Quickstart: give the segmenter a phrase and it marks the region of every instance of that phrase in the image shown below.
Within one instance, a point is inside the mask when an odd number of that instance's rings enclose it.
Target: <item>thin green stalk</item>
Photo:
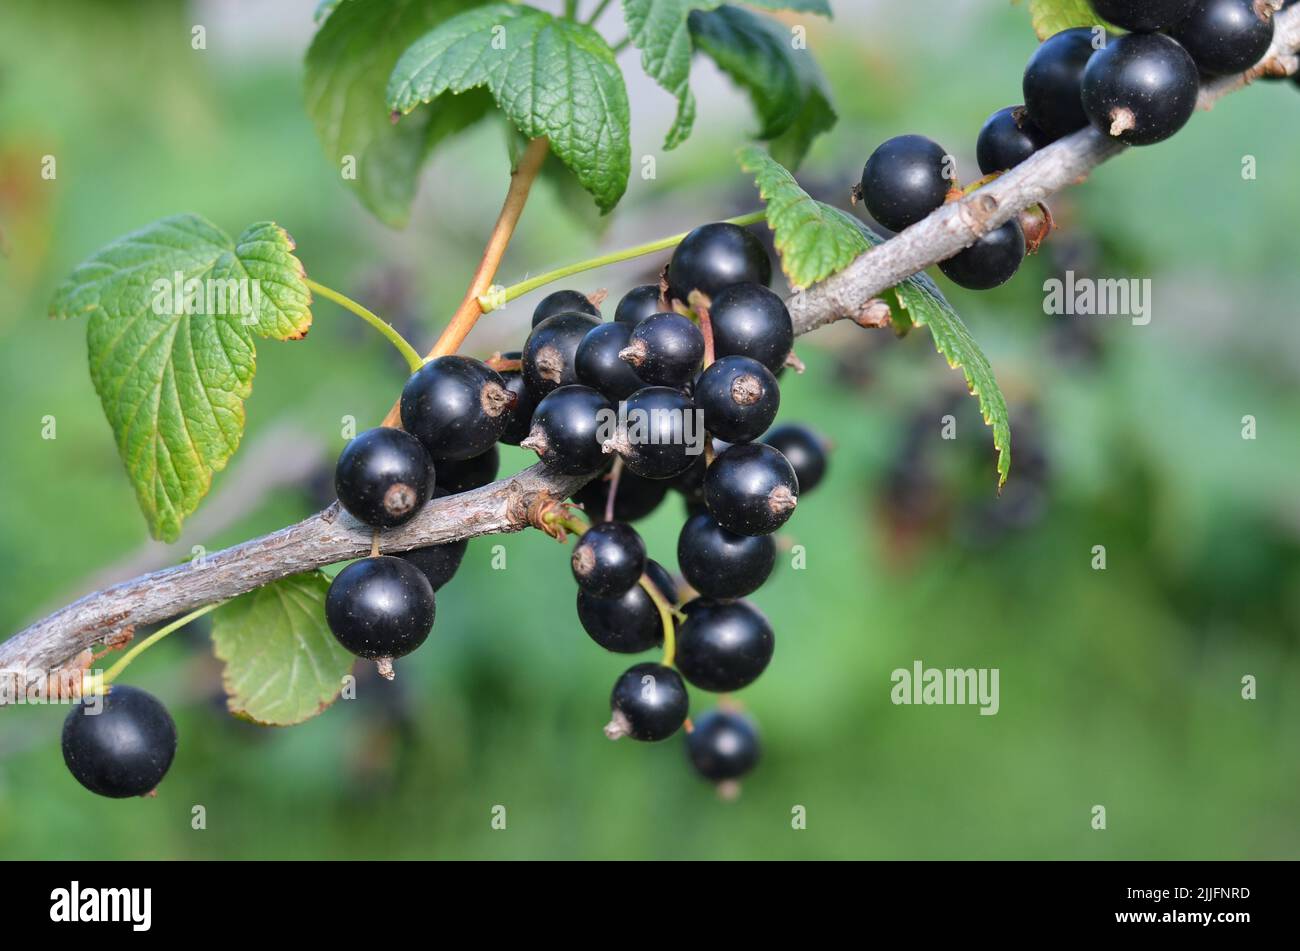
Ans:
[[[675,659],[675,625],[673,617],[673,608],[655,586],[647,574],[643,574],[639,582],[642,587],[653,601],[659,613],[663,630],[664,647],[662,661],[663,666],[672,667]]]
[[[597,6],[585,22],[590,26],[594,26],[597,20],[601,17],[612,1],[613,0],[600,0]]]
[[[225,603],[221,601],[200,608],[165,626],[135,645],[105,672],[103,679],[105,685],[111,684],[138,655],[168,635]]]
[[[576,19],[576,15],[578,10],[578,0],[565,0],[565,18],[572,20]]]
[[[611,51],[616,55],[626,49],[631,45],[631,39],[630,36],[611,46]]]
[[[638,245],[555,269],[508,287],[495,286],[479,298],[480,305],[485,313],[501,308],[511,301],[543,286],[576,274],[675,247],[690,233],[679,234]],[[744,226],[765,220],[766,214],[763,210],[745,215],[727,219],[728,223]]]
[[[388,323],[368,309],[339,292],[308,278],[304,278],[306,285],[314,292],[348,310],[364,320],[381,333],[405,358],[412,372],[421,368],[424,361],[415,349]]]

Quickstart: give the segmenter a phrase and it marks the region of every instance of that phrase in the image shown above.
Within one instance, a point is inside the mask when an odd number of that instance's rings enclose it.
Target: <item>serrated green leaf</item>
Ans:
[[[432,150],[442,141],[476,122],[491,110],[491,98],[485,93],[447,97],[404,122],[393,124],[385,97],[388,78],[401,53],[421,36],[455,14],[483,0],[341,0],[315,36],[305,58],[304,76],[306,107],[328,158],[339,164],[350,156],[355,164],[352,177],[342,179],[377,218],[393,227],[405,226],[423,165]]]
[[[192,513],[238,446],[244,427],[244,400],[250,395],[255,368],[255,335],[284,340],[305,337],[311,322],[310,297],[291,237],[275,223],[255,223],[234,240],[202,217],[190,214],[164,219],[111,243],[75,269],[55,291],[50,314],[57,317],[89,316],[87,339],[92,378],[153,537],[174,541],[184,519]],[[198,291],[197,309],[186,306],[185,293]]]
[[[793,287],[807,287],[843,269],[857,257],[884,240],[855,217],[811,198],[782,166],[756,146],[746,146],[738,152],[741,168],[753,175],[766,206],[767,220],[784,270]],[[903,333],[909,325],[928,327],[937,349],[954,369],[961,369],[971,391],[978,399],[985,423],[991,427],[998,458],[999,487],[1005,483],[1010,467],[1010,425],[1006,403],[987,359],[937,285],[925,273],[917,273],[891,290],[895,327]]]
[[[1066,29],[1103,25],[1103,21],[1096,14],[1087,0],[1029,0],[1029,9],[1034,30],[1041,41]]]
[[[603,38],[591,28],[527,6],[495,3],[454,16],[413,43],[400,58],[388,82],[388,106],[404,115],[448,92],[458,94],[485,86],[512,124],[528,138],[548,137],[552,151],[567,165],[605,213],[613,208],[625,192],[630,172],[629,112],[625,84],[613,53]]]
[[[284,578],[230,601],[215,612],[212,634],[215,655],[224,663],[223,680],[231,713],[264,725],[293,725],[315,716],[329,706],[340,693],[343,677],[351,671],[356,658],[338,643],[325,621],[324,604],[330,580],[317,571]]]

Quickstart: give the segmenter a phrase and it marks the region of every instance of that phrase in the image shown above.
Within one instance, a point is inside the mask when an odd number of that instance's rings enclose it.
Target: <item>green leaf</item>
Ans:
[[[1057,33],[1070,28],[1104,25],[1103,21],[1096,14],[1087,0],[1029,0],[1029,9],[1034,30],[1041,41]]]
[[[741,168],[755,176],[784,272],[795,288],[807,287],[843,269],[857,257],[884,240],[852,215],[811,198],[798,184],[790,173],[756,146],[746,146],[738,152]],[[902,333],[911,325],[928,327],[936,347],[952,368],[962,370],[972,394],[978,398],[985,423],[991,427],[998,456],[999,487],[1006,482],[1010,467],[1010,427],[1007,406],[987,359],[937,285],[924,273],[917,273],[891,290],[885,298],[892,299],[895,327]]]
[[[690,32],[696,46],[716,61],[719,67],[749,92],[762,125],[754,137],[763,140],[777,140],[773,153],[788,167],[798,167],[814,137],[832,127],[836,119],[820,69],[808,50],[794,50],[789,31],[779,23],[734,6],[723,6],[712,12],[693,11],[689,17]]]
[[[521,4],[495,3],[454,16],[412,44],[395,66],[387,90],[388,106],[404,115],[448,92],[457,94],[481,87],[487,88],[512,124],[528,138],[548,137],[552,151],[570,168],[604,213],[612,209],[625,192],[630,172],[629,110],[625,85],[613,53],[603,38],[591,28]]]
[[[265,725],[293,725],[315,716],[329,706],[340,693],[343,677],[350,672],[356,658],[338,643],[325,621],[324,604],[330,580],[317,571],[284,578],[230,601],[215,612],[212,633],[215,654],[224,664],[223,683],[228,696],[227,706],[234,715]]]
[[[344,0],[320,0],[313,14],[313,18],[314,22],[319,23],[331,14],[340,4]]]
[[[354,176],[342,179],[377,218],[394,228],[406,225],[424,161],[439,143],[476,122],[491,110],[491,98],[485,93],[447,98],[407,121],[393,124],[384,96],[389,74],[404,49],[442,21],[482,0],[343,0],[316,34],[305,58],[305,104],[327,156],[339,167],[349,155],[355,163]]]
[[[78,267],[55,291],[50,314],[57,317],[89,316],[87,335],[91,376],[153,537],[175,541],[182,523],[209,490],[214,472],[222,470],[240,442],[245,422],[243,402],[251,392],[255,366],[254,336],[284,340],[305,337],[311,322],[310,297],[291,237],[279,226],[268,222],[251,225],[235,240],[201,217],[190,213],[161,220],[108,245]]]

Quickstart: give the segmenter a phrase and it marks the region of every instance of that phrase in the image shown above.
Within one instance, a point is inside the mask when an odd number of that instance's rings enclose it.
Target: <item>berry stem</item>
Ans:
[[[309,278],[304,277],[304,281],[310,290],[348,310],[360,317],[381,333],[405,358],[412,372],[419,369],[423,364],[423,360],[409,342],[390,324],[359,303],[336,291]]]
[[[706,370],[714,361],[714,342],[710,316],[711,302],[708,297],[698,291],[692,291],[690,295],[690,305],[696,315],[704,342],[703,366]]]
[[[640,577],[639,583],[653,601],[659,613],[663,630],[663,638],[664,648],[662,660],[662,664],[667,667],[672,667],[675,659],[675,626],[673,618],[673,609],[646,573]]]
[[[567,513],[563,514],[557,510],[546,514],[543,519],[547,524],[561,530],[572,534],[577,537],[581,537],[589,526],[578,518]]]
[[[684,232],[564,266],[507,287],[494,286],[490,288],[478,298],[477,304],[486,313],[499,309],[511,301],[541,287],[573,275],[675,247],[690,233]],[[728,223],[743,226],[766,220],[766,211],[759,211],[728,219]]]
[[[134,646],[127,652],[111,667],[104,674],[102,684],[106,686],[112,683],[138,655],[171,633],[185,626],[194,620],[216,609],[226,602],[219,601],[200,608],[164,626]]]
[[[612,466],[604,513],[604,521],[609,522],[614,521],[614,516],[616,500],[616,494],[618,490],[624,466],[622,456],[617,456]]]

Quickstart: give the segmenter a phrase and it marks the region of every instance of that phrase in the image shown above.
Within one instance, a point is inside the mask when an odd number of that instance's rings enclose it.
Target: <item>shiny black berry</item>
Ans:
[[[634,522],[647,516],[658,508],[671,485],[670,481],[647,479],[637,475],[624,467],[620,473],[615,498],[613,516],[617,521]],[[590,482],[573,496],[573,500],[581,505],[588,516],[597,521],[603,519],[612,482],[611,475],[607,474]]]
[[[459,541],[410,550],[396,556],[411,563],[423,573],[435,593],[453,578],[460,566],[468,545],[467,539]]]
[[[1146,33],[1167,30],[1188,15],[1194,5],[1194,0],[1090,0],[1092,8],[1103,19],[1126,30]]]
[[[996,112],[986,121],[979,134],[977,142],[977,160],[982,173],[987,174],[1008,170],[1017,166],[1052,141],[1030,119],[1024,105],[1006,107]]]
[[[627,346],[619,353],[620,358],[632,367],[636,375],[647,385],[681,387],[694,374],[704,354],[704,340],[699,327],[686,317],[672,311],[650,315],[631,330]]]
[[[780,403],[780,391],[775,376],[762,363],[745,356],[727,356],[717,360],[700,375],[693,389],[693,401],[703,414],[703,422],[709,433],[729,442],[748,442],[761,436],[775,419]]]
[[[575,544],[571,558],[571,568],[580,589],[599,598],[616,598],[626,593],[638,583],[647,566],[646,547],[639,534],[631,526],[621,522],[603,522],[591,526]]]
[[[627,347],[632,330],[632,324],[615,322],[601,324],[591,329],[584,337],[575,354],[575,367],[578,380],[583,384],[597,390],[613,403],[623,400],[645,385],[630,364],[620,358],[620,353]]]
[[[1089,123],[1083,108],[1081,91],[1084,68],[1102,41],[1095,38],[1093,28],[1080,27],[1059,32],[1042,43],[1030,59],[1023,76],[1023,91],[1025,104],[1029,117],[1046,136],[1055,140],[1081,129]]]
[[[745,535],[765,535],[775,531],[788,520],[797,505],[799,488],[793,468],[778,450],[760,443],[748,443],[730,446],[716,457],[705,472],[704,495],[708,510],[721,526],[735,533]]]
[[[386,427],[380,427],[363,432],[350,441],[339,456],[336,467],[334,485],[341,505],[358,520],[375,527],[385,528],[402,524],[415,515],[428,499],[434,471],[427,451],[418,439],[405,431]]]
[[[939,265],[941,272],[959,286],[974,290],[986,290],[999,286],[1012,278],[1026,255],[1026,244],[1023,231],[1017,220],[1013,219],[980,238],[970,247]]]
[[[776,375],[782,369],[793,347],[794,335],[790,314],[783,300],[765,287],[753,284],[740,284],[728,288],[713,298],[710,317],[715,359],[733,355],[750,357],[763,364]]]
[[[828,464],[827,443],[821,436],[806,426],[799,424],[785,424],[767,432],[762,441],[781,452],[795,471],[801,497],[815,489],[824,478]]]
[[[663,622],[654,601],[639,583],[621,595],[611,598],[596,597],[580,589],[577,598],[577,613],[584,630],[599,646],[616,653],[640,653],[661,645],[663,637]],[[662,566],[650,559],[645,572],[649,580],[670,604],[677,604],[678,592],[672,578]]]
[[[757,730],[751,719],[735,711],[719,709],[709,711],[695,719],[692,731],[685,736],[689,759],[696,771],[705,779],[715,782],[724,782],[738,779],[752,771],[760,758],[761,748]]]
[[[506,421],[499,442],[511,445],[517,445],[526,437],[531,426],[531,419],[539,398],[525,384],[521,369],[499,371],[506,388],[515,398],[515,403],[505,412]],[[503,360],[521,360],[522,352],[508,352],[501,355]]]
[[[394,658],[404,656],[419,647],[430,633],[435,618],[435,597],[429,580],[418,566],[407,560],[390,556],[378,556],[359,560],[348,565],[333,580],[326,596],[325,613],[328,624],[338,641],[353,654],[368,658]]]
[[[561,290],[550,294],[541,300],[535,308],[532,318],[532,326],[535,327],[543,321],[563,313],[579,313],[601,319],[601,311],[587,296],[576,290]]]
[[[539,398],[559,387],[579,383],[575,364],[576,352],[586,334],[600,323],[599,319],[583,314],[567,313],[551,317],[534,327],[525,343],[521,359],[524,382],[535,397]]]
[[[106,694],[78,702],[68,713],[62,728],[62,750],[65,763],[75,779],[90,791],[110,799],[145,795],[157,788],[172,763],[177,745],[176,725],[158,698],[138,688],[120,684],[111,686]]]
[[[954,184],[954,169],[951,157],[939,144],[921,135],[902,135],[886,141],[874,151],[865,164],[858,192],[872,217],[887,229],[901,231],[923,219],[944,204],[945,198]]]
[[[436,485],[450,494],[465,492],[484,486],[496,480],[500,465],[500,455],[497,447],[494,445],[484,453],[466,460],[446,461],[437,466]]]
[[[706,436],[702,421],[692,401],[679,390],[666,387],[646,387],[636,392],[619,407],[620,423],[603,445],[604,451],[616,453],[623,458],[625,466],[634,473],[648,479],[670,479],[684,473],[702,453]]]
[[[767,286],[771,279],[771,262],[765,249],[756,237],[745,229],[730,223],[720,222],[701,226],[692,231],[677,247],[671,259],[668,270],[669,294],[674,299],[688,304],[690,292],[696,289],[709,297],[734,284],[751,283]]]
[[[652,314],[663,311],[660,299],[660,288],[658,284],[648,284],[633,288],[620,300],[615,312],[615,321],[634,326]]]
[[[683,609],[686,618],[677,631],[676,665],[689,684],[710,692],[732,692],[751,684],[768,666],[774,652],[774,634],[766,618],[751,605],[742,601],[723,601],[701,598],[688,603]]]
[[[776,545],[771,535],[749,536],[738,535],[723,528],[707,513],[699,513],[688,519],[679,536],[677,550],[679,567],[687,583],[702,595],[717,599],[733,599],[743,597],[758,589],[767,579],[775,565]]]
[[[1226,74],[1242,72],[1257,64],[1272,44],[1275,30],[1272,7],[1260,0],[1196,0],[1190,13],[1169,32],[1184,47],[1201,70],[1210,74]]]
[[[1083,102],[1090,121],[1101,132],[1132,146],[1150,145],[1171,137],[1185,125],[1195,111],[1199,87],[1199,73],[1190,55],[1177,42],[1162,34],[1133,33],[1116,38],[1092,58],[1084,74]]]
[[[615,411],[599,392],[586,386],[570,385],[552,391],[538,404],[529,435],[520,445],[537,453],[542,462],[562,473],[576,475],[598,471],[604,465],[605,459],[599,435],[610,426]]]
[[[458,355],[448,355],[431,360],[409,378],[403,389],[400,404],[402,427],[421,441],[434,461],[468,459],[485,453],[501,436],[515,399],[500,375],[480,361]]]
[[[611,693],[610,703],[612,719],[605,729],[606,736],[612,739],[628,736],[638,741],[660,741],[674,734],[683,724],[688,712],[689,699],[681,676],[671,668],[656,663],[643,663],[631,667],[618,678]]]

